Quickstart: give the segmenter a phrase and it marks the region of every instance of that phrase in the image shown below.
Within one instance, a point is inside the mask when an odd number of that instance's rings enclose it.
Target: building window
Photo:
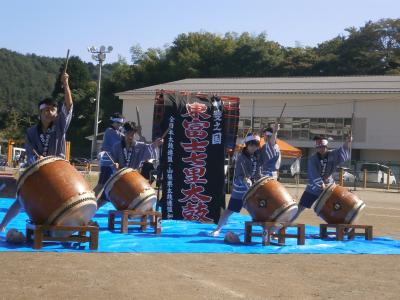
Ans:
[[[292,118],[288,117],[280,119],[281,128],[277,136],[282,139],[303,141],[312,140],[317,135],[323,134],[333,138],[334,141],[343,141],[350,130],[351,126],[351,118]],[[253,131],[261,133],[262,129],[270,126],[275,123],[277,117],[254,117]],[[244,137],[251,129],[251,117],[240,117],[238,134],[239,138]]]

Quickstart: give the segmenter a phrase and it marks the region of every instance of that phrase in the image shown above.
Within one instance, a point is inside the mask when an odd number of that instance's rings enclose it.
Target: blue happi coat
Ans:
[[[247,150],[242,150],[238,156],[236,160],[235,167],[231,197],[238,199],[242,199],[244,195],[248,190],[250,185],[256,181],[261,178],[261,166],[260,162],[259,153],[257,152],[252,156],[245,152]],[[247,184],[246,178],[250,179],[252,181]]]
[[[332,150],[328,150],[327,160],[325,166],[325,171],[321,163],[321,158],[319,153],[315,153],[309,158],[308,163],[308,184],[306,188],[306,191],[314,195],[320,195],[322,191],[322,183],[325,183],[325,185],[333,183],[334,181],[332,174],[335,170],[337,166],[346,161],[350,158],[350,154],[349,149],[344,146],[340,147],[340,148]]]
[[[107,151],[110,156],[114,145],[115,144],[121,141],[121,139],[124,135],[121,131],[117,130],[110,126],[106,130],[104,134],[103,143],[102,141],[101,151]],[[113,165],[111,160],[107,154],[103,155],[102,156],[100,160],[100,166],[111,166]]]
[[[261,172],[263,176],[267,176],[277,178],[277,173],[280,167],[281,161],[281,153],[279,145],[277,144],[272,145],[268,142],[266,142],[260,150]]]
[[[63,103],[61,110],[58,115],[55,121],[53,122],[45,133],[42,132],[42,128],[40,122],[27,130],[25,142],[25,146],[28,164],[31,164],[37,160],[38,158],[34,152],[33,149],[41,156],[47,156],[51,155],[60,157],[65,158],[65,154],[66,150],[65,146],[66,140],[66,133],[72,118],[72,113],[73,109],[72,105],[68,112],[65,106]],[[43,142],[43,139],[46,140],[46,136],[48,137],[47,144],[47,150]]]
[[[156,151],[152,144],[147,144],[142,142],[134,141],[131,147],[127,149],[124,138],[121,138],[120,141],[115,144],[114,145],[112,150],[111,155],[115,163],[118,163],[120,168],[129,167],[135,169],[139,169],[144,161],[151,159],[156,157]]]

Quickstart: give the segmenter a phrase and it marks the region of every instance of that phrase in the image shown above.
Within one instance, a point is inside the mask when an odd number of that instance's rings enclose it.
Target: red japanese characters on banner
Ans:
[[[182,170],[185,176],[184,183],[188,185],[188,189],[182,188],[181,191],[182,197],[178,201],[185,204],[182,208],[182,215],[185,220],[193,220],[203,222],[209,222],[214,221],[207,216],[209,212],[207,203],[212,202],[212,197],[204,194],[205,189],[203,185],[207,184],[206,174],[207,146],[209,145],[207,129],[210,127],[210,122],[206,120],[212,116],[207,113],[207,108],[205,104],[195,102],[191,104],[186,104],[186,113],[181,115],[183,118],[182,125],[184,129],[185,137],[189,140],[179,143],[184,151],[190,154],[181,160],[188,165]]]

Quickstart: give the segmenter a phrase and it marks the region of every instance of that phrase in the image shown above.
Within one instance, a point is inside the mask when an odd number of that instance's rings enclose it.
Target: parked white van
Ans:
[[[24,148],[14,147],[13,148],[13,153],[12,160],[15,161],[19,161],[21,157],[24,157],[25,155],[26,150]]]
[[[378,163],[364,163],[361,167],[360,176],[360,180],[363,181],[364,179],[364,170],[367,170],[367,182],[382,183],[387,184],[388,174],[388,173],[390,169],[389,179],[389,183],[392,184],[396,184],[396,179],[389,167]]]

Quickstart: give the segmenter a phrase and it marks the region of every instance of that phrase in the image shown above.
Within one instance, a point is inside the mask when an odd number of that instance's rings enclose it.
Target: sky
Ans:
[[[130,54],[129,50],[132,45],[138,44],[144,49],[169,46],[177,36],[182,33],[205,31],[223,35],[227,32],[249,32],[256,35],[265,32],[268,38],[283,45],[292,47],[299,43],[303,46],[315,46],[322,42],[346,33],[345,28],[362,26],[369,20],[376,21],[383,18],[400,18],[400,0],[392,0],[263,0],[197,0],[193,1],[187,0],[148,0],[144,1],[126,0],[71,0],[67,1],[45,0],[2,0],[0,7],[0,48],[5,48],[25,54],[32,53],[45,56],[62,57],[66,55],[67,49],[71,49],[71,55],[78,55],[83,61],[91,61],[91,55],[86,48],[90,46],[112,45],[114,49],[107,57],[106,63],[115,62],[120,55],[130,61]]]

